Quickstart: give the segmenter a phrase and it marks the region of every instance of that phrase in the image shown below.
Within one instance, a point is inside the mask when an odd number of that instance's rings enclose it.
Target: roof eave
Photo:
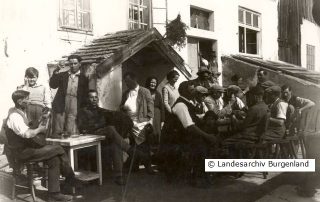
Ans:
[[[188,79],[192,76],[186,69],[184,65],[184,61],[181,57],[171,46],[167,44],[163,41],[164,39],[160,33],[154,28],[152,28],[143,35],[138,37],[124,47],[123,47],[118,50],[108,58],[103,61],[103,62],[99,64],[96,70],[98,77],[102,77],[109,72],[110,69],[114,66],[116,66],[122,63],[131,57],[150,43],[155,42],[159,48],[162,53],[167,56],[167,59],[171,61]]]

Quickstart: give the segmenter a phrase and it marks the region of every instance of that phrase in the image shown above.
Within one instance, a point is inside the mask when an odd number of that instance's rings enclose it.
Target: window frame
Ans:
[[[190,27],[192,27],[192,28],[201,30],[210,31],[214,32],[215,28],[215,24],[214,19],[215,21],[214,11],[212,10],[210,10],[196,6],[192,5],[190,5],[190,10],[189,8],[190,14],[189,13],[190,17]],[[204,29],[196,27],[194,27],[191,25],[192,17],[191,19],[192,14],[191,16],[191,11],[192,9],[195,10],[202,12],[203,12],[208,15],[208,20],[207,18],[208,24],[208,29]]]
[[[135,3],[130,0],[128,0],[129,9],[128,22],[128,28],[129,30],[140,29],[147,29],[151,28],[151,22],[150,18],[151,12],[151,6],[149,1],[148,4],[149,5],[142,5],[144,4],[144,0],[137,0],[141,3]],[[142,10],[146,9],[149,15],[149,22],[147,23],[141,22],[141,18],[143,20],[144,19],[143,16],[141,17],[141,13],[144,14]],[[138,20],[135,20],[133,16],[134,16],[134,6],[136,6],[138,10]],[[135,28],[135,24],[139,25],[138,26],[138,28]],[[131,15],[132,17],[132,18],[130,17]],[[131,9],[132,7],[132,11]],[[133,13],[130,13],[131,12]]]
[[[262,48],[261,41],[261,35],[262,31],[261,24],[261,14],[259,13],[243,7],[238,6],[238,41],[240,44],[240,38],[239,27],[242,27],[244,30],[244,40],[243,38],[244,46],[244,52],[240,52],[240,46],[238,49],[239,54],[241,54],[253,56],[261,56],[261,46]],[[257,54],[247,53],[247,36],[246,38],[247,33],[247,29],[249,29],[257,32],[257,40],[256,38],[257,44]],[[251,25],[248,25],[246,21],[246,15],[247,13],[251,13]],[[255,14],[258,18],[258,27],[253,26],[254,16]],[[242,14],[242,16],[243,22],[240,21],[240,15],[239,17],[240,11],[244,12]]]
[[[63,12],[64,8],[63,1],[65,0],[59,0],[59,26],[58,30],[61,31],[68,31],[80,33],[85,33],[92,34],[93,30],[92,17],[92,4],[91,0],[87,0],[89,3],[89,10],[81,9],[78,8],[78,0],[74,0],[75,19],[75,26],[67,25],[63,24]],[[78,19],[78,15],[81,13],[89,13],[89,26],[91,26],[87,29],[82,27],[79,27]],[[83,18],[80,19],[83,21]]]

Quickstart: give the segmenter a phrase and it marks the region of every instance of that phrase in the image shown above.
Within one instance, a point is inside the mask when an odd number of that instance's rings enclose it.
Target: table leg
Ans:
[[[71,166],[73,170],[75,169],[74,156],[74,149],[70,148],[69,151],[68,155],[69,153],[69,158]],[[72,187],[72,194],[75,194],[75,187]]]
[[[75,169],[74,162],[74,151],[71,147],[69,150],[69,158],[71,166],[73,170]]]
[[[101,187],[102,183],[102,168],[101,153],[101,143],[100,141],[97,145],[96,153],[97,163],[97,167],[99,175],[99,184]]]
[[[77,170],[78,168],[78,150],[74,150],[74,169]]]

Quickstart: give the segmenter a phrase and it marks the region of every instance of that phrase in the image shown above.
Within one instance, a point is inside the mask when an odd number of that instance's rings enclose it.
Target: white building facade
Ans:
[[[180,14],[183,22],[188,25],[186,46],[180,50],[176,49],[185,61],[186,65],[190,68],[191,74],[195,77],[199,66],[204,59],[216,65],[219,71],[222,72],[222,64],[220,59],[222,55],[240,54],[247,55],[269,60],[278,60],[278,0],[161,0],[46,0],[0,0],[0,79],[2,84],[0,90],[2,97],[0,101],[0,118],[4,118],[8,109],[12,105],[11,94],[15,88],[23,83],[24,71],[27,67],[34,66],[40,71],[39,82],[46,83],[48,79],[47,64],[69,54],[84,45],[89,43],[94,38],[116,31],[140,28],[144,29],[155,27],[164,35],[166,22],[170,22]],[[320,28],[306,19],[301,26],[301,56],[302,66],[307,67],[307,61],[312,61],[312,53],[314,52],[314,62],[315,70],[320,67],[317,55],[320,54]]]
[[[306,19],[302,19],[301,29],[301,66],[310,70],[320,72],[320,28],[317,24]]]
[[[185,59],[186,64],[191,68],[193,76],[196,76],[197,69],[201,62],[202,58],[209,60],[215,59],[218,64],[219,71],[221,71],[221,65],[220,56],[234,54],[243,54],[270,60],[278,60],[278,45],[277,41],[278,33],[278,12],[277,8],[278,4],[278,0],[263,0],[259,1],[251,0],[228,0],[224,1],[214,0],[209,1],[205,0],[154,0],[153,5],[157,4],[157,8],[166,7],[168,11],[160,13],[159,9],[153,9],[154,26],[159,30],[165,32],[163,25],[163,21],[159,20],[162,13],[162,19],[166,17],[169,21],[174,19],[180,13],[182,21],[189,26],[187,33],[188,37],[186,47],[178,52]]]

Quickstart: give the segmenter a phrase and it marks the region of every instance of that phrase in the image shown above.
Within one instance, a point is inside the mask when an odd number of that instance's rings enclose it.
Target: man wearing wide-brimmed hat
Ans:
[[[215,69],[211,71],[210,79],[209,79],[212,84],[220,85],[219,84],[218,79],[221,74],[221,72],[219,72]]]
[[[196,79],[192,80],[194,86],[200,86],[204,87],[208,89],[211,85],[210,84],[210,77],[211,73],[207,67],[205,66],[200,66],[200,67],[197,73],[198,77]]]

